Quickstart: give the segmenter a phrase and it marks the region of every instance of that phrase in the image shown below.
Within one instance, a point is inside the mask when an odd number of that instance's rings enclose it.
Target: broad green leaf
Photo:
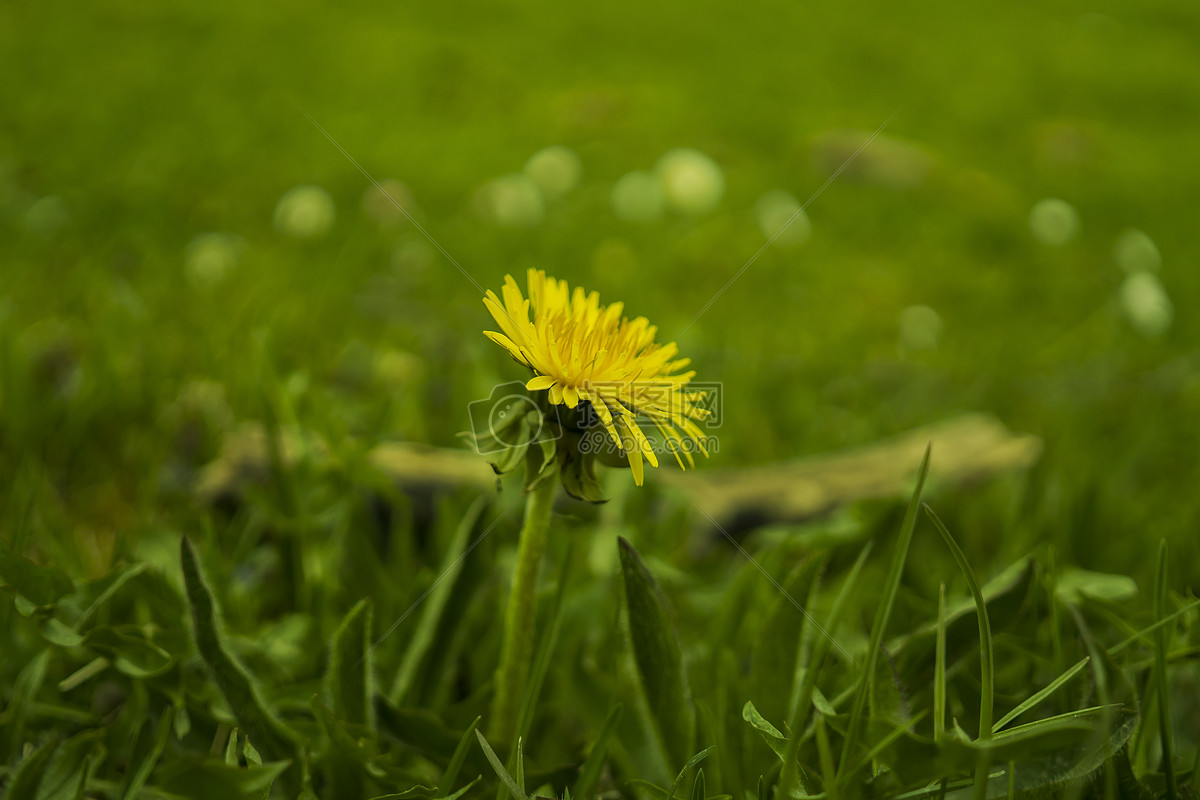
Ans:
[[[225,646],[215,600],[204,579],[193,549],[187,538],[181,538],[181,561],[196,647],[242,728],[269,760],[276,763],[269,768],[283,773],[288,764],[283,762],[295,754],[294,737],[272,714],[262,699],[260,690],[246,670],[234,659]],[[299,792],[299,780],[289,791]]]
[[[38,607],[49,606],[74,591],[74,583],[66,573],[56,567],[41,565],[12,551],[6,542],[0,542],[0,580]]]
[[[762,716],[751,701],[747,701],[743,707],[742,718],[754,728],[772,751],[782,760],[786,760],[786,738],[778,729]]]
[[[341,720],[373,727],[373,709],[371,698],[374,694],[372,682],[373,672],[371,631],[372,627],[372,608],[369,600],[364,599],[354,606],[334,633],[325,683],[333,712]]]
[[[668,763],[682,763],[692,751],[695,719],[685,667],[665,596],[630,543],[619,536],[618,543],[627,613],[634,658],[644,696]]]
[[[1078,603],[1085,599],[1101,600],[1116,603],[1126,602],[1136,597],[1138,590],[1136,582],[1130,576],[1095,572],[1076,567],[1067,567],[1061,570],[1054,589],[1061,602]]]
[[[57,646],[66,648],[77,647],[83,643],[84,638],[73,629],[54,617],[46,617],[39,622],[39,632],[46,641]]]

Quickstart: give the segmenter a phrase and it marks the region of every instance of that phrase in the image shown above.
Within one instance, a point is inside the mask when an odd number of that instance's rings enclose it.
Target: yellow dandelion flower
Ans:
[[[503,332],[485,331],[486,336],[504,348],[519,362],[531,368],[535,374],[526,384],[528,391],[547,391],[550,403],[573,409],[589,403],[616,447],[626,456],[637,485],[643,484],[643,458],[657,468],[657,456],[640,423],[654,424],[682,468],[686,462],[694,467],[693,448],[707,455],[704,435],[695,422],[707,418],[710,412],[700,405],[705,393],[686,390],[695,371],[681,372],[691,361],[679,358],[676,343],[655,343],[656,328],[643,316],[630,320],[622,316],[623,304],[601,305],[598,294],[576,287],[572,293],[567,283],[545,275],[543,270],[528,271],[528,300],[511,276],[506,276],[501,298],[489,289],[483,302]]]

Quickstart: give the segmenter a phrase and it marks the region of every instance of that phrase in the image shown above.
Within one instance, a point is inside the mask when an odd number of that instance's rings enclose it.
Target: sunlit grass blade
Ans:
[[[839,764],[840,773],[855,755],[861,730],[863,714],[872,689],[871,685],[875,673],[878,656],[895,601],[914,530],[922,492],[928,471],[931,449],[931,444],[926,449],[920,468],[917,484],[907,509],[901,528],[899,538],[879,600],[870,635],[866,656],[866,663],[860,665],[861,672],[847,727]]]
[[[1155,632],[1155,665],[1154,670],[1157,682],[1160,737],[1162,752],[1162,765],[1166,780],[1167,800],[1176,800],[1178,793],[1173,762],[1174,746],[1171,718],[1170,689],[1168,675],[1168,653],[1170,641],[1170,629],[1164,625]],[[1154,607],[1156,620],[1163,620],[1167,613],[1169,584],[1167,559],[1168,553],[1166,541],[1160,540],[1154,583]]]
[[[992,732],[997,733],[1009,723],[1027,711],[1035,707],[1081,672],[1090,660],[1086,657],[1079,661],[1045,687],[1016,706],[993,725]]]
[[[519,785],[506,769],[480,730],[475,730],[476,737],[487,759],[492,766],[501,782],[508,790],[515,800],[529,800],[523,787]]]
[[[985,742],[991,735],[994,698],[994,650],[986,603],[976,577],[963,552],[946,527],[927,504],[924,509],[946,544],[967,581],[976,605],[980,639],[981,685],[980,717],[978,738]]]

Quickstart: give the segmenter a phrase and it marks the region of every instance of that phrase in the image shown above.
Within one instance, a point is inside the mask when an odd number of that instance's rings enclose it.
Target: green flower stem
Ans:
[[[528,494],[524,522],[520,535],[517,562],[505,617],[504,634],[500,665],[497,672],[491,724],[492,738],[509,743],[513,737],[528,678],[533,649],[536,614],[535,599],[538,571],[546,549],[551,512],[559,481],[555,468]]]

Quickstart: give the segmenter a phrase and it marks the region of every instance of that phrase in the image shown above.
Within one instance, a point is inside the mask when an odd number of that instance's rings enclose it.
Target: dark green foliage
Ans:
[[[670,609],[665,595],[632,546],[623,538],[618,538],[618,545],[627,615],[633,654],[645,702],[650,711],[651,720],[668,763],[681,763],[691,754],[695,721],[687,674]]]

